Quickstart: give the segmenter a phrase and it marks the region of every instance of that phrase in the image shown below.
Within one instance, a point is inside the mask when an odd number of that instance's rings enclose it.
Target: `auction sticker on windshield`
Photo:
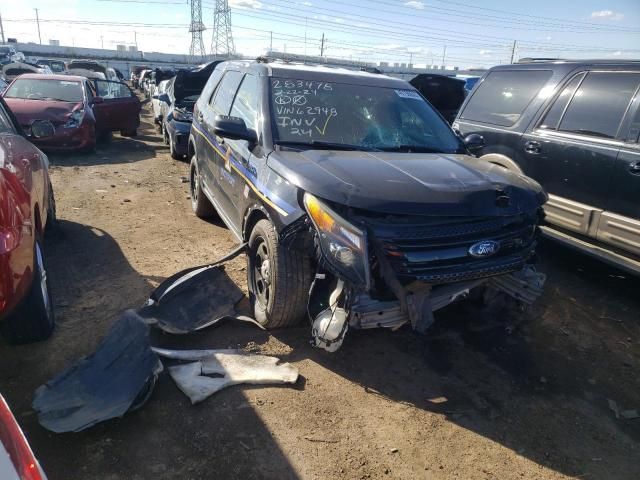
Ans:
[[[409,99],[422,100],[422,98],[418,92],[413,90],[395,90],[395,91],[398,96],[402,98]]]

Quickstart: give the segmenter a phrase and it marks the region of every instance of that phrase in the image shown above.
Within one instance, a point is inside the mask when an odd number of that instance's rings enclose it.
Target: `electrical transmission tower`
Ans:
[[[191,34],[190,57],[195,62],[203,60],[206,55],[203,39],[203,31],[207,29],[202,21],[202,0],[191,0],[191,21],[189,31]]]
[[[231,10],[228,4],[228,0],[216,0],[216,4],[214,14],[214,24],[211,48],[212,55],[229,56],[235,54],[235,48],[232,34],[231,17]]]

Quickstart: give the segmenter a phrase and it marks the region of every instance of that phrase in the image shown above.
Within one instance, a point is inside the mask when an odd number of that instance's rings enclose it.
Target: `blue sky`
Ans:
[[[446,45],[446,64],[450,66],[488,66],[509,61],[514,39],[517,43],[516,58],[525,56],[586,58],[640,58],[640,0],[583,0],[579,2],[559,2],[555,0],[539,0],[528,2],[491,0],[229,0],[232,10],[233,31],[237,51],[249,55],[263,54],[272,41],[275,50],[319,55],[321,38],[325,34],[325,55],[370,61],[411,62],[417,65],[441,64]],[[191,7],[186,0],[23,0],[0,5],[6,36],[17,37],[19,41],[38,41],[34,7],[39,9],[43,44],[54,38],[68,45],[114,48],[116,44],[132,45],[136,39],[140,50],[185,53],[189,51],[190,35],[187,30]],[[208,28],[204,33],[205,47],[210,48],[214,0],[203,0],[203,21]]]

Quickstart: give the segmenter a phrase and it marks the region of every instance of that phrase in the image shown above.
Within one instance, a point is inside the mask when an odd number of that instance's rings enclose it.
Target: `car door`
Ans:
[[[545,207],[548,222],[585,235],[596,237],[599,217],[606,207],[614,168],[621,146],[618,133],[623,118],[640,79],[640,74],[625,72],[588,71],[576,73],[566,82],[553,102],[533,129],[522,136],[520,152],[529,168],[528,174],[540,182],[551,197]]]
[[[526,161],[520,154],[520,145],[523,133],[532,119],[532,113],[540,107],[539,95],[553,79],[554,73],[547,68],[535,69],[532,65],[531,69],[503,70],[490,71],[478,84],[466,102],[453,125],[464,136],[475,133],[483,136],[486,145],[481,151],[481,159],[501,165],[506,168],[524,171],[525,174],[532,176]]]
[[[213,147],[213,138],[210,138],[209,132],[212,128],[207,124],[214,121],[215,116],[212,111],[212,104],[225,71],[221,69],[214,69],[202,91],[193,109],[193,120],[191,124],[191,132],[193,136],[195,144],[199,170],[201,176],[204,180],[202,184],[208,196],[212,198],[214,203],[218,202],[215,193],[218,187],[215,178],[211,174],[212,169],[211,165],[215,151]],[[169,84],[173,86],[174,80],[170,80]]]
[[[220,173],[219,182],[220,188],[228,199],[233,208],[230,217],[234,224],[241,227],[242,223],[243,211],[242,205],[244,196],[244,189],[248,187],[245,179],[254,184],[256,183],[256,168],[251,164],[254,156],[252,152],[255,145],[251,145],[245,140],[225,140],[227,147],[223,168],[219,169]],[[258,78],[251,74],[245,74],[233,101],[229,115],[243,119],[248,129],[257,131],[258,91]]]
[[[628,113],[627,121],[623,123],[621,139],[625,140],[619,152],[613,168],[611,187],[608,193],[606,208],[599,220],[597,235],[598,239],[635,254],[640,260],[640,93],[637,91]]]
[[[234,204],[229,196],[229,189],[221,187],[221,180],[226,183],[238,181],[230,175],[230,165],[227,161],[228,159],[229,145],[226,140],[214,134],[215,119],[216,115],[228,115],[237,90],[242,79],[242,73],[238,71],[226,70],[218,86],[211,96],[209,107],[199,110],[195,120],[201,125],[202,133],[206,136],[204,161],[201,165],[201,175],[204,175],[205,186],[213,191],[214,201],[223,220],[230,226],[237,227],[233,214]]]
[[[103,100],[99,103],[94,103],[94,113],[97,113],[96,118],[96,128],[103,131],[124,130],[135,130],[139,123],[139,114],[141,109],[141,105],[139,100],[127,85],[121,82],[108,80],[94,79],[92,81],[95,88],[96,95]]]

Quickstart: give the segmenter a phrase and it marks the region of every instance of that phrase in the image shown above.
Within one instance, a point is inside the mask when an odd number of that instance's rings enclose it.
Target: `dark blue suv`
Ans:
[[[310,315],[315,343],[333,352],[340,344],[348,328],[394,327],[407,323],[422,332],[433,322],[433,312],[460,297],[474,287],[518,275],[514,285],[541,280],[530,267],[537,239],[537,226],[546,196],[537,182],[468,155],[479,146],[477,135],[461,139],[415,88],[407,82],[378,74],[264,60],[255,62],[224,62],[214,70],[195,107],[189,142],[191,199],[195,214],[203,218],[217,213],[239,240],[247,243],[249,294],[256,319],[267,327],[289,326]]]

